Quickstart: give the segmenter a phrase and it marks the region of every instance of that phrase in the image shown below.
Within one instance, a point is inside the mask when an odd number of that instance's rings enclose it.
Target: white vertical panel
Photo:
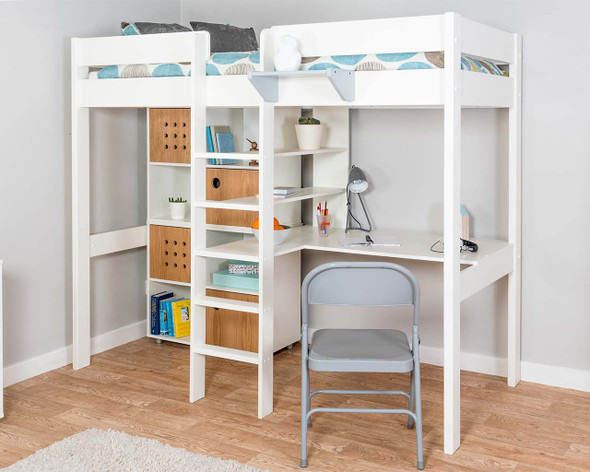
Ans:
[[[444,124],[444,292],[444,429],[444,452],[451,455],[460,446],[460,263],[459,239],[460,215],[461,108],[460,96],[461,78],[461,45],[460,16],[454,13],[446,13],[445,18],[445,45]]]
[[[259,316],[258,413],[259,419],[273,412],[273,363],[274,303],[274,198],[273,194],[274,180],[274,104],[261,100],[259,117],[260,141],[259,178],[260,226],[259,255],[260,266],[259,285],[259,302],[261,310]]]
[[[191,259],[191,343],[190,366],[190,401],[193,402],[205,396],[205,368],[206,356],[202,354],[197,354],[193,351],[194,345],[205,345],[206,315],[206,308],[193,303],[200,296],[204,296],[207,280],[206,262],[205,258],[192,255],[195,249],[202,249],[206,247],[206,210],[202,208],[196,208],[194,202],[206,199],[205,195],[206,183],[206,159],[193,159],[191,154]],[[209,34],[196,34],[194,40],[194,47],[192,65],[191,133],[191,153],[207,152],[206,135],[206,118],[207,114],[206,101],[207,96],[206,61],[209,56]]]
[[[88,366],[90,362],[90,231],[89,214],[90,208],[89,183],[89,109],[78,107],[78,93],[79,81],[86,75],[87,68],[78,67],[79,57],[79,40],[74,38],[72,42],[72,69],[71,74],[72,92],[72,241],[73,281],[72,285],[73,297],[73,368],[78,369]]]
[[[521,203],[522,157],[521,130],[522,122],[521,118],[522,84],[522,37],[517,34],[513,34],[515,62],[510,65],[509,73],[514,82],[514,98],[513,105],[509,110],[509,227],[509,242],[514,246],[514,255],[513,272],[509,274],[508,287],[508,386],[515,386],[519,383],[521,376],[520,360],[521,352]]]
[[[3,392],[3,370],[4,372],[3,363],[3,292],[2,288],[3,272],[3,261],[0,260],[0,418],[4,418]]]

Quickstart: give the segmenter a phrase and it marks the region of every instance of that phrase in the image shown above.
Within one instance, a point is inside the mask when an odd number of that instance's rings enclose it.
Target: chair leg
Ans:
[[[301,396],[301,451],[300,466],[304,468],[307,467],[307,429],[308,427],[307,414],[309,410],[309,373],[307,363],[307,358],[302,358],[302,373]]]
[[[417,467],[420,471],[424,469],[423,445],[422,422],[421,388],[420,375],[420,367],[419,362],[415,362],[413,373],[413,380],[415,396],[416,431],[417,445]]]
[[[415,395],[414,374],[414,370],[411,371],[410,382],[410,396],[408,402],[408,409],[413,412],[414,412]],[[407,428],[412,429],[414,425],[414,420],[412,416],[408,416]]]

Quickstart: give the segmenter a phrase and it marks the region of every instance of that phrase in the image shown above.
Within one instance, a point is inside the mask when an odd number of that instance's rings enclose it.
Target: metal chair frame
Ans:
[[[321,265],[310,272],[305,278],[302,285],[302,402],[301,417],[301,467],[307,467],[307,436],[313,414],[321,412],[350,413],[369,413],[402,414],[408,415],[407,428],[411,429],[416,425],[417,453],[417,469],[424,469],[423,448],[419,348],[420,340],[418,332],[420,289],[417,279],[409,270],[397,264],[378,262],[338,262]],[[308,332],[310,304],[325,305],[358,306],[396,306],[413,305],[412,345],[411,349],[413,364],[411,371],[410,392],[387,390],[329,390],[323,389],[310,391],[309,341]],[[383,270],[391,270],[402,275],[407,282],[407,287],[397,287],[397,291],[390,287],[390,292],[383,299],[376,303],[364,299],[366,294],[354,292],[356,282],[352,282],[350,286],[337,288],[339,296],[332,293],[320,295],[313,289],[320,276],[333,275],[338,271],[346,271],[352,269],[367,269],[367,276],[377,276],[376,283],[380,283],[379,272]],[[408,398],[408,409],[333,408],[319,407],[311,409],[311,397],[320,394],[348,394],[401,395]],[[341,296],[342,302],[336,300]]]

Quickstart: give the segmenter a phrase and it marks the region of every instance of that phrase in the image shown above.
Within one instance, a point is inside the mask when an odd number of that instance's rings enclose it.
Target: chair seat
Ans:
[[[388,373],[409,372],[413,369],[413,360],[407,337],[402,331],[386,329],[320,329],[314,333],[309,355],[309,369],[316,371],[359,372],[384,372]]]

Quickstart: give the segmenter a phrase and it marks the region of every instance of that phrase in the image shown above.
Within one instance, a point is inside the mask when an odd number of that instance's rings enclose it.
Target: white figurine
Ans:
[[[301,63],[301,55],[298,49],[297,39],[291,36],[286,35],[281,37],[280,36],[274,58],[275,67],[276,71],[298,71]]]

